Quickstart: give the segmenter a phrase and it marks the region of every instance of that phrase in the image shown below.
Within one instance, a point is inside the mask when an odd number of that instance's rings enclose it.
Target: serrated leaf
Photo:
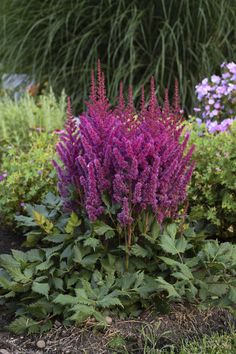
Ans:
[[[154,221],[151,228],[151,232],[150,232],[153,239],[155,240],[159,237],[160,233],[160,226],[156,220],[154,220]]]
[[[57,289],[64,291],[62,290],[64,290],[63,287],[63,280],[61,278],[53,277],[52,282],[53,280],[53,284],[56,290]]]
[[[156,280],[157,283],[159,288],[160,289],[164,290],[168,292],[168,297],[172,297],[177,298],[175,297],[179,298],[180,296],[175,289],[173,285],[165,281],[162,277],[158,277]]]
[[[124,307],[123,305],[119,299],[111,296],[112,295],[108,295],[106,296],[101,300],[97,302],[97,305],[103,308],[109,308],[113,306],[119,306],[123,308]]]
[[[42,235],[42,232],[38,231],[32,231],[27,233],[26,234],[26,241],[24,241],[23,246],[29,247],[33,247],[36,246],[36,245],[40,239]]]
[[[208,284],[208,291],[213,295],[217,295],[215,296],[220,297],[226,294],[229,288],[229,286],[225,284]]]
[[[77,245],[76,244],[73,248],[73,252],[74,258],[73,257],[74,262],[75,262],[80,264],[82,261],[82,254],[80,250],[80,247]]]
[[[105,234],[105,238],[106,240],[114,238],[115,234],[116,233],[112,230],[108,230]]]
[[[75,299],[77,298],[70,295],[59,294],[53,301],[55,303],[62,305],[73,305],[78,303],[78,299]]]
[[[60,256],[61,261],[62,259],[71,257],[73,254],[72,246],[70,243],[63,251]]]
[[[178,229],[176,224],[172,223],[172,224],[167,225],[166,230],[168,234],[169,235],[174,239],[177,233],[177,231]]]
[[[176,248],[175,244],[175,240],[171,237],[167,235],[162,235],[160,245],[163,250],[167,253],[174,255],[178,254],[178,250]]]
[[[95,251],[98,246],[100,245],[100,241],[95,238],[90,237],[86,239],[83,244],[84,244],[85,248],[86,246],[88,247],[92,247],[94,251]]]
[[[45,296],[48,298],[49,291],[50,289],[48,283],[39,283],[35,281],[34,281],[32,285],[32,290],[37,293]]]
[[[230,286],[230,288],[228,296],[231,301],[235,304],[236,304],[236,288],[232,286]]]
[[[132,288],[136,280],[136,274],[134,273],[125,273],[122,278],[121,280],[121,284],[122,290],[127,290]]]
[[[12,267],[20,268],[20,263],[16,261],[13,257],[13,256],[7,254],[4,254],[0,255],[0,266],[1,266],[7,270]]]
[[[144,271],[140,271],[136,273],[136,280],[134,286],[135,289],[139,287],[143,284],[144,280]]]
[[[172,266],[177,266],[175,265],[181,264],[181,263],[171,258],[166,257],[162,256],[157,257],[162,260],[165,264]]]
[[[100,256],[100,254],[90,254],[92,255],[85,256],[82,260],[81,265],[84,267],[96,266],[95,265]]]
[[[93,229],[96,234],[100,236],[105,234],[105,233],[109,231],[113,231],[113,228],[101,221],[95,221],[97,222],[93,223]]]
[[[28,251],[27,252],[27,257],[29,262],[33,262],[42,261],[43,259],[42,252],[40,250],[36,249],[32,249]]]
[[[194,278],[192,273],[189,267],[185,264],[179,263],[178,265],[182,273],[187,279],[192,280]]]
[[[13,321],[8,327],[10,330],[16,334],[22,334],[30,329],[35,328],[35,330],[39,331],[40,329],[39,323],[35,321],[30,318],[23,316],[21,316]]]
[[[72,213],[65,228],[66,233],[71,234],[74,232],[75,228],[81,225],[81,220],[80,220],[75,212],[72,212]]]
[[[10,281],[4,276],[0,276],[0,287],[4,288],[2,289],[11,290],[12,288],[12,284],[14,284]]]
[[[64,242],[67,235],[68,234],[52,234],[48,236],[43,238],[43,241],[48,241],[54,243],[60,243]]]
[[[74,306],[74,308],[73,308],[75,312],[70,318],[70,319],[79,323],[80,323],[86,320],[90,317],[94,315],[97,311],[91,306],[81,304]]]
[[[137,244],[134,244],[131,248],[131,254],[135,255],[136,257],[140,257],[144,258],[148,256],[149,253],[148,252],[145,248],[142,247]]]
[[[14,258],[16,261],[25,265],[26,264],[28,260],[27,253],[23,252],[19,250],[12,250],[12,254]]]
[[[53,261],[49,259],[47,259],[47,260],[43,262],[36,266],[36,271],[42,271],[47,270],[53,265]]]
[[[182,280],[188,281],[189,280],[188,277],[186,277],[183,273],[179,272],[173,272],[171,275],[176,278]]]
[[[182,238],[177,239],[175,243],[176,247],[176,248],[178,251],[178,253],[184,253],[187,248],[188,244],[188,242],[184,237],[180,237]]]

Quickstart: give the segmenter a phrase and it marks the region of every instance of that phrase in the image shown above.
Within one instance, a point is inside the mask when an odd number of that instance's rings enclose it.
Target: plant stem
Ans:
[[[126,271],[128,271],[129,265],[129,254],[131,246],[132,240],[132,230],[131,225],[128,225],[128,232],[127,247],[128,248],[126,254]]]

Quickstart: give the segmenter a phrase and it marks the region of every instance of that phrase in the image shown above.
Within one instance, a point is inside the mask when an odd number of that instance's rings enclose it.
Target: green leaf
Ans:
[[[178,229],[176,224],[172,223],[172,224],[167,225],[166,230],[168,234],[169,235],[174,239],[177,233],[177,231]]]
[[[184,253],[188,245],[188,241],[183,237],[180,238],[175,241],[176,248],[178,251],[178,253]]]
[[[136,279],[134,287],[135,289],[139,287],[143,284],[144,280],[144,271],[140,271],[136,273]]]
[[[73,257],[74,262],[79,263],[79,265],[82,261],[82,253],[81,253],[79,245],[76,244],[73,248],[74,259]]]
[[[236,304],[236,288],[232,286],[230,286],[229,294],[228,296],[231,301],[235,304]]]
[[[65,228],[66,233],[70,234],[74,234],[73,233],[76,227],[80,226],[81,225],[81,221],[78,217],[76,213],[72,212],[72,213]]]
[[[115,306],[119,306],[123,308],[124,307],[121,302],[118,298],[115,298],[110,295],[105,296],[102,300],[101,300],[97,302],[98,306],[105,308],[109,308]]]
[[[39,323],[25,316],[21,316],[13,321],[9,326],[10,331],[14,332],[16,334],[22,334],[28,330],[30,329],[30,333],[32,333],[39,332],[40,328]],[[33,330],[34,332],[31,331]]]
[[[131,248],[131,253],[137,257],[141,257],[143,258],[148,257],[149,253],[148,252],[145,248],[142,247],[137,244],[134,244]]]
[[[101,243],[100,241],[95,238],[90,237],[86,239],[83,244],[84,244],[85,248],[86,246],[91,247],[92,247],[94,251],[95,251],[95,250]]]
[[[19,250],[12,250],[12,254],[15,260],[24,265],[26,264],[28,260],[27,253],[23,252]]]
[[[36,266],[36,271],[42,271],[50,269],[50,268],[53,264],[53,261],[51,259],[47,259],[47,260],[43,262]]]
[[[115,234],[116,233],[112,230],[108,230],[105,234],[105,238],[106,240],[114,238]]]
[[[167,235],[162,235],[160,245],[163,250],[167,253],[174,255],[178,254],[178,250],[176,248],[175,244],[175,240],[171,237]]]
[[[151,228],[151,235],[154,240],[155,240],[159,237],[160,233],[160,226],[156,220],[154,220],[154,221]]]
[[[180,298],[180,296],[175,289],[173,285],[165,281],[162,277],[158,277],[156,280],[157,283],[159,288],[168,292],[168,297]]]
[[[83,258],[81,263],[83,267],[86,267],[95,266],[96,263],[100,256],[100,254],[93,254],[89,255]]]
[[[109,231],[113,231],[113,228],[101,221],[95,221],[97,222],[93,223],[93,228],[95,233],[100,236],[105,234],[105,233]]]
[[[132,288],[136,280],[136,273],[125,273],[122,278],[121,281],[122,290],[127,290]]]
[[[0,275],[0,288],[2,287],[3,289],[10,290],[12,289],[12,285],[13,283],[7,279],[4,275]]]
[[[229,288],[229,286],[225,284],[208,284],[208,289],[209,293],[218,297],[220,297],[226,294]]]
[[[77,306],[73,308],[75,312],[70,318],[70,319],[79,323],[80,323],[86,320],[90,317],[94,315],[97,311],[91,306],[80,304],[79,305],[75,305]]]
[[[77,298],[70,295],[66,295],[60,294],[52,301],[55,303],[62,305],[73,305],[78,303],[78,299]]]
[[[1,266],[7,270],[11,268],[12,267],[20,268],[20,263],[14,259],[11,255],[6,254],[2,254],[1,256],[0,254],[0,266]]]
[[[168,265],[173,266],[177,266],[175,265],[182,264],[180,263],[175,260],[174,259],[162,256],[157,257],[162,260],[162,261]]]
[[[35,281],[34,281],[32,285],[32,290],[37,293],[45,296],[48,298],[49,291],[50,289],[48,283],[39,283]]]
[[[61,278],[53,277],[53,278],[52,280],[55,288],[63,291],[64,290],[63,287],[63,280]]]
[[[182,280],[188,281],[190,279],[183,274],[184,273],[178,272],[173,272],[171,275],[176,278]]]
[[[42,252],[40,250],[36,249],[32,249],[28,251],[27,252],[27,257],[29,262],[33,262],[42,261],[43,259]]]
[[[52,234],[50,235],[46,236],[48,237],[43,238],[43,241],[48,241],[54,243],[60,243],[64,242],[67,235],[68,234]]]
[[[38,242],[40,239],[42,235],[42,232],[38,231],[33,231],[26,233],[26,241],[24,241],[23,245],[27,247],[35,247]]]
[[[194,278],[192,273],[189,267],[185,264],[183,264],[179,263],[178,265],[182,273],[187,279],[192,280]]]

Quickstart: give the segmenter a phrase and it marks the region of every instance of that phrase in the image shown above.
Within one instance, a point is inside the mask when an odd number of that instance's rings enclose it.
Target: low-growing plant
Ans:
[[[55,150],[54,145],[56,141],[56,136],[43,133],[39,134],[35,133],[28,142],[31,148],[21,151],[18,146],[11,145],[6,147],[3,153],[2,160],[0,167],[0,216],[3,223],[13,223],[15,213],[23,213],[25,203],[35,203],[40,201],[50,190],[55,192],[56,188],[56,175],[52,165],[52,160],[55,156]]]
[[[24,145],[33,131],[43,131],[50,132],[56,129],[60,129],[63,127],[65,114],[65,97],[64,92],[58,100],[56,98],[51,90],[49,93],[35,98],[25,94],[20,100],[16,102],[6,95],[0,98],[0,141],[4,140],[11,144],[16,143]]]
[[[236,205],[235,182],[236,160],[235,150],[236,148],[236,124],[232,124],[228,132],[223,132],[219,134],[209,134],[206,129],[199,127],[193,123],[186,128],[191,132],[190,142],[195,144],[195,149],[193,158],[196,162],[196,166],[190,186],[188,195],[189,199],[190,215],[191,219],[199,221],[199,227],[204,228],[207,233],[211,236],[216,236],[221,239],[231,237],[235,238],[236,234],[236,215],[235,211]]]
[[[61,199],[49,193],[46,198],[43,205],[25,206],[30,216],[21,216],[17,218],[20,224],[28,229],[25,245],[31,248],[25,252],[13,250],[11,255],[0,255],[0,302],[16,313],[16,318],[9,327],[15,333],[45,331],[52,327],[52,319],[59,318],[64,324],[81,323],[93,318],[101,324],[106,325],[105,316],[118,317],[136,316],[144,309],[153,306],[160,309],[166,301],[188,301],[198,303],[206,307],[210,305],[230,306],[236,302],[235,280],[236,268],[236,246],[229,243],[220,244],[216,241],[198,241],[193,229],[187,226],[179,228],[177,224],[168,224],[161,229],[154,218],[148,222],[146,233],[136,236],[130,251],[129,270],[125,267],[126,251],[119,243],[120,235],[103,222],[90,223],[88,219],[81,219],[74,213],[67,215],[61,211]],[[107,247],[107,241],[113,241],[113,247]]]

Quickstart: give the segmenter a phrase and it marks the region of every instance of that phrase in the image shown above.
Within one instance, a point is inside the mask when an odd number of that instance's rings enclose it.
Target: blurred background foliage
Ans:
[[[114,101],[120,80],[127,86],[133,84],[135,97],[139,96],[141,85],[148,83],[151,75],[155,76],[159,86],[158,95],[163,96],[164,87],[172,88],[175,77],[179,80],[183,106],[189,112],[193,104],[194,96],[194,86],[201,78],[210,73],[216,73],[220,63],[225,60],[229,61],[236,58],[236,0],[139,0],[102,0],[98,1],[72,0],[0,0],[0,32],[1,36],[0,53],[1,71],[13,73],[27,73],[35,77],[38,82],[48,81],[56,93],[60,93],[64,87],[67,94],[71,95],[78,109],[82,98],[87,96],[90,71],[100,57],[107,78],[109,94]]]

